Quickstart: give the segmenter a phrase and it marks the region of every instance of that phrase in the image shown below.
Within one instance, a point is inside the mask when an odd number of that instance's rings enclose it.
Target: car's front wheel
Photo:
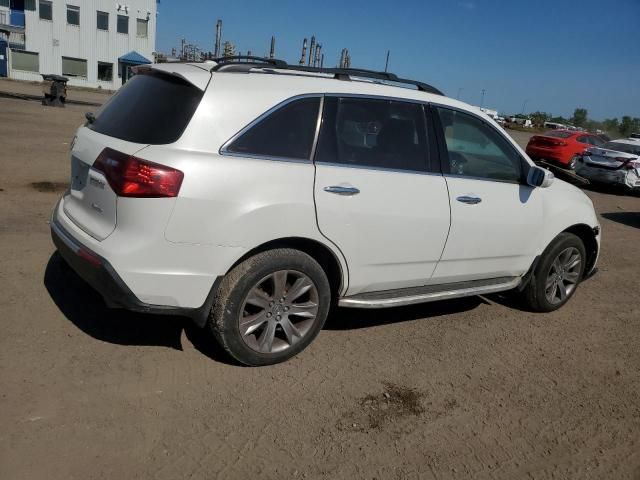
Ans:
[[[310,256],[297,250],[282,248],[259,253],[239,264],[226,275],[220,286],[209,320],[209,325],[216,339],[231,356],[243,364],[256,366],[278,363],[289,359],[304,349],[317,335],[325,322],[331,302],[330,287],[325,273],[320,265]]]
[[[535,269],[532,277],[522,293],[525,304],[532,310],[542,312],[549,312],[557,309],[564,305],[573,295],[583,276],[586,262],[586,251],[582,240],[574,234],[565,232],[558,235],[543,253],[538,264]]]

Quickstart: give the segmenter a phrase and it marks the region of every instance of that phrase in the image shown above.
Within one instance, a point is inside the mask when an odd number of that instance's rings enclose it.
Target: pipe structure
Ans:
[[[220,55],[220,53],[222,30],[222,20],[218,19],[216,23],[216,33],[214,51],[214,55],[217,59]]]
[[[275,58],[275,38],[273,35],[271,38],[270,50],[269,57],[271,59]]]
[[[301,58],[299,62],[300,66],[305,64],[307,47],[307,38],[304,38],[303,42],[302,53]]]
[[[315,36],[312,36],[310,45],[308,61],[307,66],[311,66],[314,59],[316,44],[316,40]]]

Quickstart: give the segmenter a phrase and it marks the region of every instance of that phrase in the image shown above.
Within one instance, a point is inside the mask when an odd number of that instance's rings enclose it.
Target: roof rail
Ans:
[[[267,66],[281,68],[287,68],[287,63],[282,60],[261,57],[251,56],[228,56],[226,57],[219,57],[211,59],[217,63],[217,64],[211,68],[210,72],[218,71],[229,65],[252,65],[252,68],[257,68]]]
[[[355,68],[323,68],[303,66],[288,66],[287,68],[292,70],[305,71],[316,73],[320,73],[333,74],[336,79],[343,80],[349,80],[353,77],[368,78],[398,83],[407,84],[415,86],[418,90],[439,95],[444,95],[440,90],[428,84],[413,80],[401,78],[394,74],[389,72],[383,72],[371,70]]]
[[[375,79],[390,82],[412,85],[421,91],[444,96],[442,92],[436,88],[428,84],[413,80],[400,78],[394,73],[355,68],[323,68],[300,65],[289,65],[283,60],[251,56],[230,56],[228,57],[213,58],[218,64],[211,68],[211,72],[218,71],[240,71],[247,72],[254,68],[264,68],[278,70],[289,70],[313,73],[330,74],[334,75],[334,79],[349,81],[354,77]]]

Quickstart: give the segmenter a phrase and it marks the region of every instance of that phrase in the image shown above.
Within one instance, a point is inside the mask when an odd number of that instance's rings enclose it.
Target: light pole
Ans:
[[[457,99],[459,100],[460,99],[460,95],[463,90],[463,88],[459,88],[458,91],[456,98]]]
[[[483,107],[485,92],[487,92],[483,88],[481,94],[482,92],[480,107],[481,108]]]
[[[524,114],[526,104],[528,103],[529,99],[525,99],[523,103],[522,110],[521,114]]]

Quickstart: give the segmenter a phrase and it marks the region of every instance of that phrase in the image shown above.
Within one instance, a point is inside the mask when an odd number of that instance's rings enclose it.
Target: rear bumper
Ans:
[[[557,150],[535,146],[529,146],[526,148],[526,152],[531,158],[550,160],[564,164],[568,164],[570,159],[565,156],[562,152]]]
[[[595,182],[625,186],[631,188],[640,188],[640,177],[635,170],[619,169],[608,169],[589,165],[583,161],[579,161],[576,170],[577,174]]]
[[[121,278],[108,261],[82,244],[53,219],[50,224],[53,243],[60,254],[71,268],[85,281],[102,296],[108,307],[113,308],[124,308],[128,310],[144,313],[185,316],[193,319],[198,325],[202,326],[206,323],[207,317],[213,303],[214,295],[222,277],[217,278],[203,305],[198,308],[190,308],[147,304],[138,299]]]

